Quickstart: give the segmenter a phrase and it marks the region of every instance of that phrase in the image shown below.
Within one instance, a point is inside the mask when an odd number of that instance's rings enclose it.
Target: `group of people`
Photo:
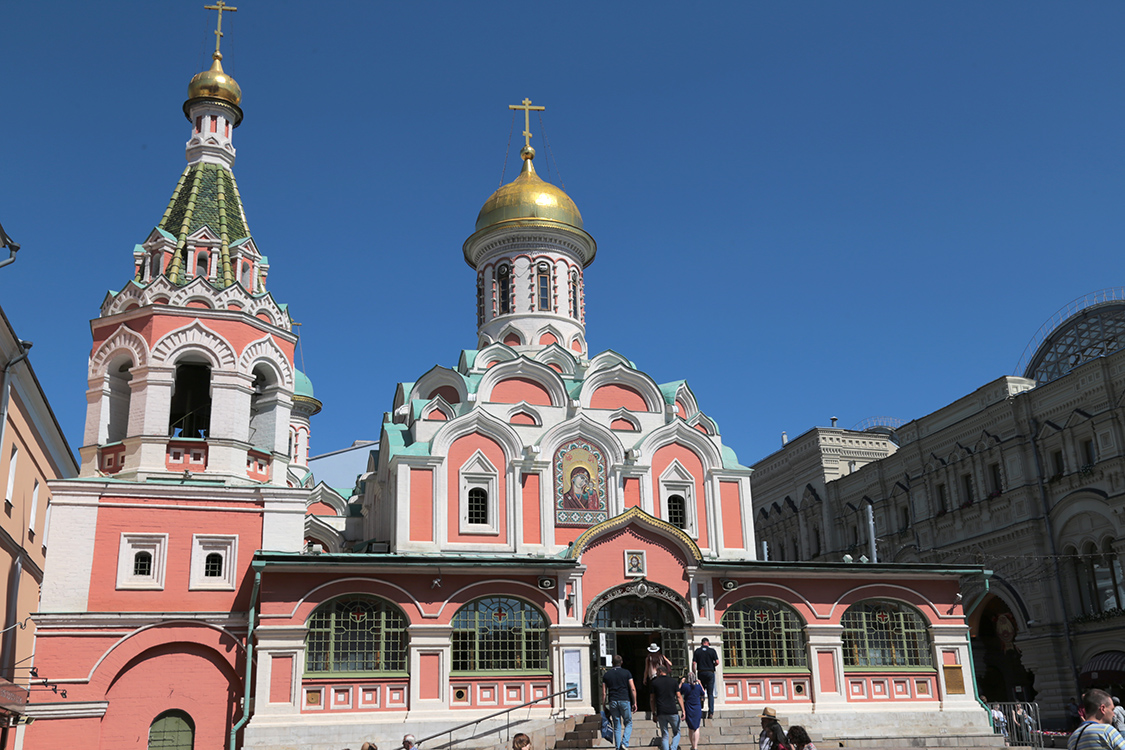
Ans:
[[[785,748],[792,750],[817,750],[804,727],[799,725],[791,726],[788,733],[783,729],[777,717],[775,708],[765,707],[759,717],[762,729],[759,735],[759,744],[760,750],[781,750]]]

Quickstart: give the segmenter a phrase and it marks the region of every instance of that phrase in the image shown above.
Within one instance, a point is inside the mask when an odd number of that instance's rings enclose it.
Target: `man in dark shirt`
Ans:
[[[636,690],[633,678],[630,672],[622,667],[623,658],[616,654],[613,658],[613,667],[604,673],[602,681],[602,704],[611,718],[614,728],[614,742],[616,750],[623,750],[628,747],[632,732],[632,714],[636,709]]]
[[[703,638],[700,647],[693,652],[693,671],[697,674],[699,681],[706,692],[708,703],[708,709],[707,718],[713,718],[714,708],[714,694],[715,676],[718,660],[718,656],[715,650],[710,647],[708,638]]]
[[[660,665],[657,670],[657,676],[648,682],[655,701],[656,719],[661,735],[661,750],[678,750],[680,741],[680,720],[684,709],[682,695],[679,691],[679,681],[670,676],[667,665]]]

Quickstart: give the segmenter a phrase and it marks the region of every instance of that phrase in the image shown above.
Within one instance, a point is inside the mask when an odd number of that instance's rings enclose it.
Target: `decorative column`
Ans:
[[[302,626],[260,626],[254,631],[257,640],[255,680],[256,696],[254,716],[294,716],[300,715],[304,699],[301,687],[301,675],[304,668],[306,627]],[[251,726],[255,723],[252,717]]]
[[[411,624],[408,628],[409,640],[410,706],[408,716],[409,720],[424,719],[439,719],[448,721],[450,717],[450,685],[452,625]]]
[[[817,711],[847,710],[847,697],[844,670],[842,642],[843,626],[838,624],[810,624],[805,627],[808,638],[808,656],[811,675],[811,698]]]

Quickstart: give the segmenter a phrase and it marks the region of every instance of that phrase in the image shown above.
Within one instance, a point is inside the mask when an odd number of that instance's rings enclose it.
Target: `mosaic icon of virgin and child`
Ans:
[[[600,510],[600,499],[597,491],[593,484],[589,470],[584,466],[576,466],[570,471],[569,480],[569,488],[562,496],[562,508],[568,510]]]
[[[560,481],[558,508],[563,511],[603,511],[605,500],[599,491],[599,486],[604,483],[604,479],[598,476],[599,464],[598,458],[587,446],[580,444],[572,445],[560,452],[556,459],[558,461],[556,473]]]

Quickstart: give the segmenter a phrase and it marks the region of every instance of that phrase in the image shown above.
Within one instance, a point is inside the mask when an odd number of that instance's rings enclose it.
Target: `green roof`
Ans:
[[[295,370],[295,377],[294,394],[298,396],[304,396],[310,398],[315,398],[313,386],[310,379],[301,370]]]

